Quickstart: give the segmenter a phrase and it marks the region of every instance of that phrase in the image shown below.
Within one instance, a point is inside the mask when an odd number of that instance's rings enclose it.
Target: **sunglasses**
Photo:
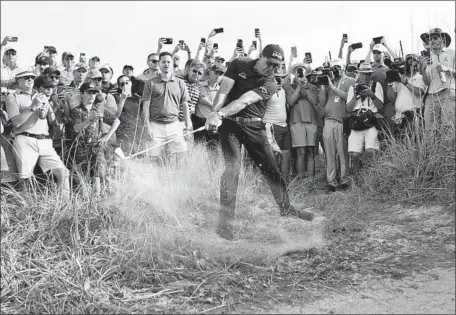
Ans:
[[[5,55],[14,56],[16,55],[16,52],[12,51],[7,51],[9,52],[5,52]]]
[[[266,65],[269,67],[275,68],[279,68],[280,66],[280,64],[278,64],[268,61],[266,61]]]
[[[91,95],[95,95],[98,94],[98,91],[91,90],[89,91],[85,92],[89,94]]]
[[[158,60],[148,60],[153,63],[157,63],[160,61]]]
[[[431,35],[430,38],[432,40],[441,39],[441,36],[439,35]]]
[[[92,78],[92,80],[94,80],[98,82],[101,82],[102,80],[102,78]]]
[[[50,78],[54,80],[55,78],[55,80],[59,80],[61,78],[58,76],[50,76]]]
[[[129,84],[131,82],[127,81],[126,82],[122,82],[118,85],[122,87]]]
[[[26,76],[22,77],[24,80],[33,80],[36,78],[33,76]]]
[[[374,51],[371,53],[376,54],[380,54],[383,52],[379,51]]]
[[[355,67],[347,67],[346,71],[349,72],[358,72],[358,69]]]
[[[197,74],[201,76],[203,75],[203,73],[199,71],[195,70],[191,71],[195,74]]]
[[[65,57],[64,60],[74,60],[74,57]]]

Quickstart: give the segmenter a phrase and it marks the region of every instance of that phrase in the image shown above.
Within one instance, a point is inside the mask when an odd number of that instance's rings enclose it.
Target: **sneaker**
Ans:
[[[314,217],[314,213],[304,210],[298,210],[292,206],[287,210],[289,211],[281,211],[281,215],[284,216],[292,216],[308,221],[312,221]]]

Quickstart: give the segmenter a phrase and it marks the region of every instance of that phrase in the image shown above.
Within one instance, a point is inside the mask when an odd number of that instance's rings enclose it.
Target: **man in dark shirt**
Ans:
[[[226,168],[221,179],[220,195],[221,205],[220,218],[217,233],[227,239],[233,239],[233,230],[232,223],[234,219],[237,190],[241,163],[241,148],[242,144],[267,178],[274,198],[280,209],[280,213],[285,216],[292,215],[307,220],[313,220],[313,214],[309,212],[299,211],[290,204],[285,182],[278,169],[272,149],[268,141],[265,125],[262,121],[268,100],[277,90],[274,74],[274,69],[280,66],[284,59],[283,50],[277,45],[267,45],[264,49],[260,58],[255,60],[247,58],[240,58],[233,60],[222,79],[221,86],[214,100],[214,112],[206,119],[206,128],[210,130],[219,129],[221,142]]]

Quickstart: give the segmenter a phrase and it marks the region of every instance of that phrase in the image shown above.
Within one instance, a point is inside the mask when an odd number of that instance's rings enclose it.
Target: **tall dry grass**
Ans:
[[[2,188],[1,235],[1,311],[7,313],[143,313],[170,311],[169,304],[158,303],[168,296],[185,305],[195,299],[210,299],[226,287],[246,280],[242,274],[227,271],[233,264],[255,260],[257,264],[276,257],[287,250],[311,248],[323,244],[321,229],[317,229],[307,222],[280,217],[265,182],[254,168],[247,166],[242,167],[239,188],[237,218],[237,240],[230,242],[218,237],[215,232],[218,213],[219,180],[224,167],[220,157],[211,155],[199,145],[179,167],[156,167],[138,160],[123,162],[117,177],[111,184],[111,192],[99,201],[94,196],[88,178],[80,178],[82,185],[68,204],[61,203],[55,186],[49,185],[40,192],[26,193]]]
[[[455,202],[455,178],[456,174],[455,135],[454,120],[452,125],[442,128],[434,133],[427,132],[416,123],[413,129],[402,139],[389,138],[387,148],[375,158],[371,166],[363,170],[359,188],[364,195],[376,201],[399,202],[404,202],[412,204],[428,204],[433,203],[445,205],[454,210]]]

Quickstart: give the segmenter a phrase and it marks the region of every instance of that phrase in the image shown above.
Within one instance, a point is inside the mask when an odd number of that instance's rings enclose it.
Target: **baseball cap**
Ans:
[[[53,81],[49,76],[45,75],[40,75],[40,76],[36,78],[34,84],[37,88],[42,87],[54,87],[54,85]]]
[[[10,51],[8,50],[12,50],[16,52],[17,52],[15,48],[11,45],[7,45],[6,47],[5,45],[4,52]]]
[[[53,67],[48,67],[50,68],[46,68],[43,73],[46,75],[56,75],[60,76],[60,72],[57,68]]]
[[[214,65],[209,69],[214,72],[218,72],[222,74],[225,72],[225,68],[223,66],[219,65]]]
[[[91,73],[90,75],[90,79],[97,78],[102,78],[102,74],[101,73],[98,69],[94,69]]]
[[[69,56],[75,57],[74,56],[74,54],[70,52],[64,52],[62,56],[62,59],[64,59]]]
[[[87,72],[87,65],[84,63],[78,63],[74,66],[73,70],[76,71],[82,68],[86,70]]]
[[[90,60],[97,62],[100,62],[100,58],[96,56],[92,57]]]
[[[53,46],[49,46],[48,49],[49,52],[52,53],[57,53],[57,51],[55,47]]]
[[[215,59],[216,60],[220,60],[221,62],[225,62],[225,59],[224,58],[220,56],[216,56]]]
[[[123,70],[128,69],[132,70],[133,71],[134,70],[133,66],[129,65],[125,65],[123,68]]]
[[[86,82],[82,84],[79,89],[81,93],[83,93],[87,91],[95,91],[100,92],[100,89],[96,87],[93,83],[89,82]]]
[[[359,73],[371,73],[373,72],[371,64],[367,63],[362,63],[359,67]]]
[[[335,59],[330,61],[330,66],[332,67],[336,66],[340,66],[343,70],[344,68],[344,61],[340,58]]]
[[[23,69],[18,69],[18,71],[16,73],[15,78],[25,77],[29,76],[33,76],[35,79],[37,76],[37,74],[36,74],[29,69],[27,68],[21,68]]]
[[[282,49],[279,45],[272,44],[268,44],[263,50],[262,52],[262,56],[267,58],[270,62],[272,62],[276,64],[281,64],[284,60],[284,53]]]
[[[44,54],[42,53],[38,55],[35,60],[35,64],[49,64],[50,62],[49,57],[48,57]]]
[[[372,51],[378,51],[383,52],[383,53],[387,51],[386,47],[382,44],[375,44],[373,47]]]
[[[100,67],[99,68],[100,72],[102,70],[100,69],[105,69],[111,71],[109,72],[113,73],[113,71],[112,67],[108,64],[104,64]]]

